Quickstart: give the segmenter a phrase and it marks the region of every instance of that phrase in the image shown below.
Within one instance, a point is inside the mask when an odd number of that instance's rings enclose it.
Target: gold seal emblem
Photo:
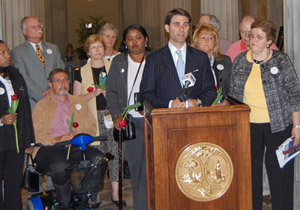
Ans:
[[[200,142],[190,145],[182,152],[177,161],[175,172],[176,181],[179,188],[184,195],[191,199],[198,201],[210,201],[216,199],[220,197],[227,191],[231,184],[233,176],[233,166],[231,158],[225,150],[217,145],[211,143],[205,142]]]

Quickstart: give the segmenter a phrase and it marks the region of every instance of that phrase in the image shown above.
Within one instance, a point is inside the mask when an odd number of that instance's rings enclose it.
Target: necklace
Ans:
[[[251,52],[251,57],[254,63],[259,64],[263,63],[269,58],[271,51],[269,48],[267,56],[262,60],[255,60],[253,57],[253,52]]]

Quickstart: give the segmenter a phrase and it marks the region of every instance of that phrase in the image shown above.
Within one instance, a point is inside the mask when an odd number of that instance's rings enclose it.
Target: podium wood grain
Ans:
[[[222,106],[200,107],[187,109],[152,109],[145,105],[145,127],[146,151],[148,194],[148,205],[149,209],[160,210],[190,210],[195,209],[208,210],[245,210],[252,209],[251,169],[250,133],[249,118],[249,107],[245,105],[230,105],[226,106]],[[233,179],[229,189],[220,197],[211,201],[202,202],[193,200],[184,195],[180,190],[176,183],[175,172],[176,164],[179,156],[186,147],[197,142],[209,142],[217,145],[223,148],[229,155],[232,161],[234,170]]]

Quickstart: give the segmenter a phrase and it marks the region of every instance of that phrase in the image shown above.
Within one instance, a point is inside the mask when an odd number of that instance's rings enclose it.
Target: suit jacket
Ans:
[[[147,57],[146,63],[140,87],[140,98],[143,100],[148,100],[154,108],[167,108],[170,100],[175,100],[182,88],[181,83],[178,77],[177,71],[168,45],[167,45]],[[202,106],[209,106],[215,99],[217,94],[211,69],[208,57],[205,53],[187,45],[185,74],[186,73],[192,72],[196,79],[196,82],[194,86],[190,88],[190,98],[193,99],[199,98],[202,102]]]
[[[43,68],[41,63],[35,51],[29,41],[25,41],[25,42],[18,46],[12,50],[12,63],[19,69],[25,80],[27,85],[30,99],[31,109],[33,110],[34,105],[40,100],[42,99],[42,93],[49,88],[47,79],[49,74],[52,70],[56,68],[60,68],[64,69],[64,64],[61,58],[60,53],[56,45],[50,43],[44,42],[41,43],[43,51],[45,62],[45,68]]]
[[[215,59],[213,66],[213,68],[217,78],[218,86],[223,88],[222,94],[224,98],[228,95],[230,85],[230,81],[231,71],[232,65],[231,60],[229,56],[223,55],[225,57],[221,60],[217,60]]]
[[[14,91],[17,95],[19,99],[19,104],[17,110],[17,126],[18,132],[19,148],[22,153],[26,148],[30,147],[30,143],[34,142],[34,134],[30,106],[29,99],[25,82],[22,76],[17,69],[11,66],[7,68],[8,72],[7,74],[12,84]],[[14,125],[2,125],[0,128],[0,145],[1,143],[0,152],[10,149],[16,148]],[[6,89],[3,83],[0,80],[0,88],[4,90],[4,94],[0,94],[0,119],[3,115],[8,114],[8,97]]]
[[[127,91],[128,93],[127,86],[128,64],[128,54],[126,53],[121,53],[114,58],[111,65],[107,79],[107,83],[106,100],[108,107],[113,119],[118,115],[122,114],[123,110],[127,105]],[[146,52],[146,59],[147,57],[148,59],[147,55],[150,53]],[[142,72],[140,71],[139,75]],[[147,63],[147,59],[146,60]]]

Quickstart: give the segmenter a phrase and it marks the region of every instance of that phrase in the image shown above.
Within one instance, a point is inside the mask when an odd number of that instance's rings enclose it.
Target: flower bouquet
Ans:
[[[8,110],[8,112],[9,114],[16,113],[18,107],[19,101],[19,100],[16,94],[12,95],[11,96],[11,105]],[[15,135],[16,140],[15,138],[16,143],[17,153],[19,153],[18,135],[17,124],[17,120],[16,120],[13,125],[14,125]]]

